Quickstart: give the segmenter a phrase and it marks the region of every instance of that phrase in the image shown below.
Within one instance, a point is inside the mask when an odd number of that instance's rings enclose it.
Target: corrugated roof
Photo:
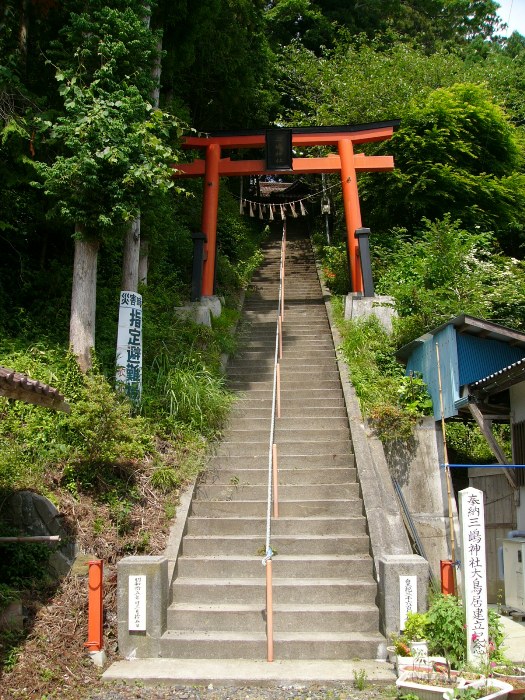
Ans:
[[[59,410],[69,413],[70,409],[69,405],[64,400],[64,396],[56,389],[37,380],[32,379],[25,374],[20,373],[8,368],[0,367],[0,395],[12,399],[22,400],[29,403]]]
[[[511,344],[516,347],[523,348],[525,356],[525,334],[493,322],[471,316],[465,314],[461,314],[451,319],[438,327],[431,330],[425,334],[404,346],[399,349],[396,353],[396,357],[405,362],[410,356],[416,347],[426,341],[432,336],[436,335],[445,328],[450,325],[454,326],[458,333],[463,333],[483,338],[488,338]]]
[[[511,386],[525,380],[525,357],[510,365],[471,384],[470,389],[476,393],[478,392],[486,395],[498,393],[507,389]]]

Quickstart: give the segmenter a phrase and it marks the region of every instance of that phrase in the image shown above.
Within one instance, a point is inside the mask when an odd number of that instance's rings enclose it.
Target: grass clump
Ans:
[[[345,322],[342,317],[341,303],[337,302],[335,308],[335,314],[343,339],[341,350],[349,368],[350,376],[362,409],[380,439],[385,442],[396,440],[405,440],[411,437],[414,425],[418,419],[432,412],[432,404],[424,383],[418,376],[405,376],[403,366],[395,361],[395,347],[391,338],[375,316]]]

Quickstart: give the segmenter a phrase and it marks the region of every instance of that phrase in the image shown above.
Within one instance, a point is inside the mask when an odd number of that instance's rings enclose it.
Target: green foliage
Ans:
[[[188,106],[193,124],[203,130],[264,127],[268,124],[270,110],[274,109],[278,100],[272,73],[273,57],[264,31],[262,3],[243,0],[232,2],[219,2],[215,0],[201,0],[197,3],[184,0],[160,5],[158,14],[164,28],[163,47],[167,52],[163,65],[163,82],[167,91]]]
[[[489,448],[485,438],[476,423],[459,421],[448,421],[446,426],[447,444],[450,452],[454,457],[452,461],[460,463],[473,463],[478,464],[494,462],[494,456]],[[510,429],[509,424],[493,424],[493,430],[500,445],[509,458],[511,458]]]
[[[67,79],[62,73],[58,73],[66,114],[57,118],[54,123],[47,121],[42,122],[42,132],[49,129],[50,143],[62,148],[64,155],[57,155],[51,164],[40,162],[35,164],[45,192],[55,202],[50,213],[69,223],[80,223],[90,232],[110,231],[135,217],[154,190],[173,188],[172,165],[177,159],[176,151],[167,143],[173,131],[176,135],[179,128],[177,120],[159,110],[155,110],[142,98],[136,86],[127,86],[107,92],[97,80],[86,86],[80,84],[75,77]]]
[[[409,612],[405,621],[404,636],[408,641],[419,641],[427,639],[427,631],[429,627],[429,619],[426,613]]]
[[[2,567],[0,577],[0,609],[16,598],[13,591],[37,585],[48,580],[47,566],[51,549],[47,544],[39,543],[26,543],[22,545],[18,543],[1,543]],[[3,536],[18,536],[18,532],[10,526],[0,522],[0,530]]]
[[[525,288],[524,268],[521,261],[505,258],[499,253],[497,244],[490,233],[471,233],[447,215],[443,219],[432,222],[424,220],[425,227],[414,240],[399,232],[391,250],[379,247],[373,249],[380,275],[377,286],[379,293],[392,295],[399,318],[396,329],[399,344],[406,343],[461,313],[488,318],[519,328],[524,326],[525,320],[522,293]]]
[[[357,690],[362,691],[367,687],[368,683],[368,679],[367,674],[365,669],[361,669],[357,670],[353,670],[354,686]]]
[[[338,322],[343,336],[342,351],[350,371],[350,376],[362,409],[381,440],[390,441],[398,439],[405,440],[411,437],[415,421],[424,415],[428,415],[431,409],[431,403],[424,384],[419,377],[405,377],[403,367],[394,360],[394,343],[374,315],[366,319]]]
[[[166,356],[156,357],[155,366],[157,370],[155,398],[147,407],[146,411],[154,410],[159,414],[165,414],[164,424],[175,431],[177,425],[182,424],[197,432],[210,436],[215,435],[222,425],[228,413],[233,397],[226,389],[224,379],[211,371],[196,357],[188,358],[173,365],[169,364]]]
[[[85,379],[84,396],[73,405],[69,419],[64,425],[63,432],[73,450],[70,461],[79,465],[88,464],[92,467],[108,465],[142,458],[153,446],[149,428],[141,417],[131,417],[130,403],[114,392],[107,381],[100,375],[88,375]]]
[[[8,672],[13,669],[17,662],[20,654],[23,648],[22,643],[25,637],[25,633],[15,630],[5,630],[0,635],[0,667],[4,672]]]
[[[90,235],[111,232],[136,216],[152,192],[173,187],[172,165],[178,159],[172,143],[182,133],[177,118],[151,106],[149,98],[153,85],[151,71],[156,52],[157,38],[148,25],[145,6],[140,2],[104,4],[98,1],[90,4],[90,11],[72,12],[60,33],[61,39],[54,42],[53,55],[57,61],[56,76],[64,112],[46,114],[38,118],[38,129],[46,148],[54,147],[49,162],[41,157],[34,165],[41,180],[39,184],[53,202],[50,214],[68,223],[79,223]]]
[[[429,630],[429,653],[444,655],[452,666],[457,668],[464,662],[466,654],[466,639],[464,610],[461,602],[453,595],[436,595],[432,602],[428,612]]]
[[[465,615],[462,602],[454,596],[438,594],[433,597],[427,614],[428,624],[428,633],[429,653],[436,655],[444,655],[453,667],[459,668],[466,663],[466,646]],[[488,616],[489,647],[487,651],[490,659],[496,661],[504,656],[501,649],[504,639],[502,624],[495,610],[489,609]]]
[[[50,384],[63,392],[71,408],[70,415],[17,401],[0,400],[0,487],[11,489],[24,488],[42,488],[45,471],[49,465],[62,465],[64,482],[75,495],[79,488],[93,488],[101,477],[110,481],[117,465],[130,465],[154,449],[151,428],[142,417],[131,417],[130,404],[114,393],[106,379],[96,372],[87,376],[81,375],[74,357],[59,348],[45,350],[44,346],[33,346],[26,350],[14,344],[3,343],[3,363],[36,379]]]
[[[394,155],[397,169],[383,177],[381,203],[375,207],[370,222],[375,229],[386,230],[392,221],[412,231],[424,217],[441,218],[448,214],[468,228],[477,226],[500,233],[502,241],[507,230],[521,230],[524,182],[520,167],[522,158],[518,134],[501,108],[493,102],[487,89],[480,86],[465,83],[435,90],[428,95],[422,105],[413,105],[405,116],[399,129],[388,143],[388,151]],[[370,178],[375,187],[368,190],[369,198],[377,185],[377,176]]]
[[[170,465],[158,467],[151,476],[151,482],[153,486],[159,490],[167,493],[177,488],[181,485],[181,480],[180,476]]]
[[[349,267],[346,243],[341,243],[337,245],[325,245],[320,249],[324,276],[327,287],[335,294],[339,295],[343,295],[349,292],[351,286],[349,274]]]

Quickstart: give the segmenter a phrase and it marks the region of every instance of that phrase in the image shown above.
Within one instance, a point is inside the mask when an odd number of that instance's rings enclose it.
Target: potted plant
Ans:
[[[409,612],[405,623],[404,638],[408,641],[412,656],[424,657],[428,656],[427,630],[428,624],[427,613]]]
[[[408,640],[402,635],[392,634],[390,638],[391,640],[391,645],[387,646],[387,650],[389,661],[395,664],[397,661],[398,657],[404,658],[411,656]]]
[[[525,696],[525,663],[521,665],[510,662],[506,664],[500,664],[493,667],[492,672],[494,678],[508,683],[513,687],[509,694],[512,696],[512,700],[524,700]]]
[[[447,690],[443,695],[443,700],[505,700],[512,689],[511,685],[497,679],[491,678],[485,678],[473,682],[467,685],[463,685],[451,690]]]
[[[456,671],[449,674],[433,670],[425,672],[420,671],[416,672],[404,671],[397,680],[396,685],[400,693],[415,695],[422,700],[453,700],[457,699],[468,700],[477,700],[481,698],[485,700],[505,700],[512,689],[512,685],[494,678],[486,678],[468,682]]]
[[[454,691],[455,688],[464,686],[464,681],[458,677],[457,673],[443,673],[440,669],[436,670],[433,666],[426,668],[415,666],[412,669],[407,667],[399,676],[396,683],[399,693],[406,695],[415,695],[422,700],[441,700],[447,690]]]

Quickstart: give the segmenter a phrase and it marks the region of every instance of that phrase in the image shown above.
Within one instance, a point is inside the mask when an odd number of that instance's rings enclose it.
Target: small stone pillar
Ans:
[[[387,639],[393,634],[399,634],[400,630],[400,576],[417,576],[417,612],[425,612],[427,608],[427,595],[429,579],[429,565],[426,559],[418,555],[408,554],[406,555],[384,555],[378,559],[379,592],[380,601],[380,619],[381,631]]]
[[[118,630],[118,643],[120,655],[126,658],[157,658],[160,654],[160,639],[166,629],[168,601],[168,559],[163,556],[131,556],[123,559],[118,563],[117,600]],[[130,604],[130,589],[132,599]]]

